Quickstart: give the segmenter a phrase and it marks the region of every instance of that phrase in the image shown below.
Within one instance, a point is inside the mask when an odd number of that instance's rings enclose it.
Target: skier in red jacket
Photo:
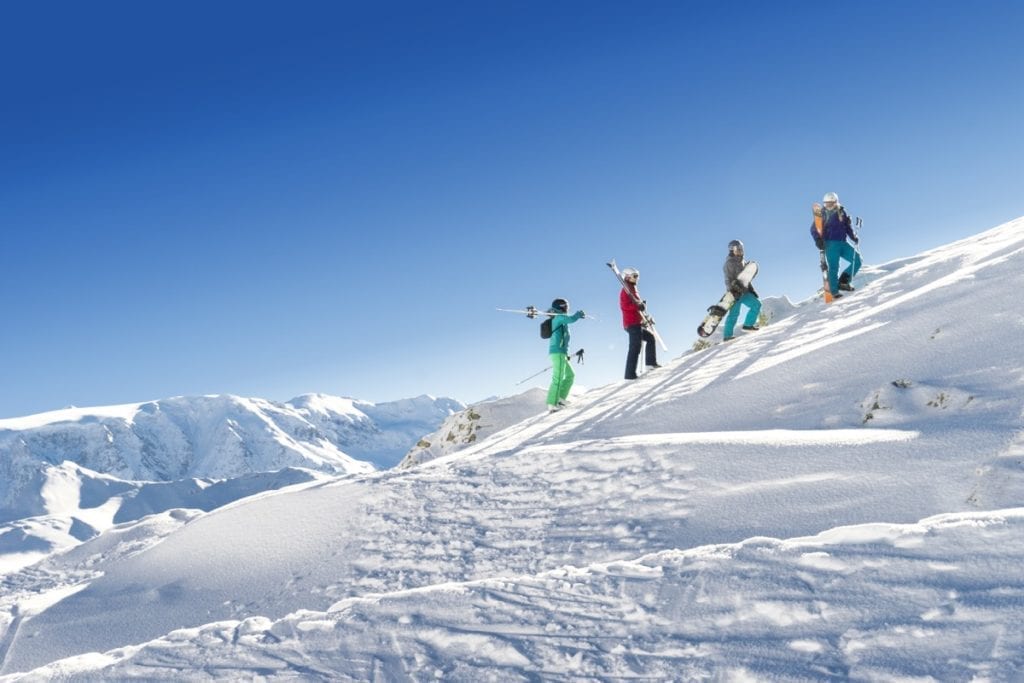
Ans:
[[[643,327],[643,317],[641,313],[645,308],[645,302],[641,299],[637,287],[640,272],[634,268],[627,268],[622,271],[622,277],[626,286],[620,291],[620,307],[623,318],[623,326],[629,337],[629,343],[624,377],[628,380],[637,379],[637,367],[639,360],[641,348],[641,344],[645,344],[645,363],[648,368],[655,368],[659,367],[656,356],[657,352],[654,335]]]

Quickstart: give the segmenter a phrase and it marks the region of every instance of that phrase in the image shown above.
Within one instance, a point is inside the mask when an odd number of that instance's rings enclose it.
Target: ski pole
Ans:
[[[516,383],[516,386],[520,385],[546,372],[552,368],[548,366],[543,369]],[[577,364],[584,364],[584,349],[581,348],[573,354],[576,358]]]
[[[858,215],[855,219],[854,235],[856,239],[854,245],[855,253],[861,266],[863,265],[863,259],[859,249],[860,236],[859,232],[862,226],[862,219]]]
[[[539,371],[520,381],[515,384],[517,386],[522,384],[550,370],[551,370],[551,366],[546,366],[543,370]]]

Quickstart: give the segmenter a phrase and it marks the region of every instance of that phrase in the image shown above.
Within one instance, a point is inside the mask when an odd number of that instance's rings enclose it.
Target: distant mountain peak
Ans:
[[[46,512],[37,495],[44,467],[66,462],[126,481],[171,481],[195,477],[223,479],[296,466],[333,474],[364,473],[394,465],[422,435],[433,431],[449,414],[463,407],[457,400],[425,396],[379,404],[321,394],[307,394],[286,403],[225,394],[188,397],[181,396],[147,402],[85,408],[70,408],[0,421],[0,520],[24,517]]]

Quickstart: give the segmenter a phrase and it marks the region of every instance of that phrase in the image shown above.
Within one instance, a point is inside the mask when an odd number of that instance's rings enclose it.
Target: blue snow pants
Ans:
[[[761,301],[755,296],[749,292],[745,292],[730,308],[724,321],[723,338],[729,338],[733,336],[735,325],[739,316],[741,304],[747,306],[748,310],[744,322],[744,326],[752,326],[756,324],[761,308]]]
[[[852,245],[845,240],[840,241],[825,241],[825,252],[828,269],[828,277],[830,290],[833,295],[838,294],[839,264],[841,258],[849,262],[849,266],[845,269],[844,273],[848,274],[850,282],[861,267],[861,258]]]

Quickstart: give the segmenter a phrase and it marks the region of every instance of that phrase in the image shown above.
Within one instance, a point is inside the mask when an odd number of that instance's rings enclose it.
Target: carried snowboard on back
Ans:
[[[714,332],[731,307],[735,304],[736,298],[731,291],[727,291],[721,298],[718,303],[708,308],[708,313],[697,329],[698,335],[702,337],[709,337]],[[749,286],[757,273],[758,267],[756,262],[750,261],[736,278],[738,283],[745,287]]]

